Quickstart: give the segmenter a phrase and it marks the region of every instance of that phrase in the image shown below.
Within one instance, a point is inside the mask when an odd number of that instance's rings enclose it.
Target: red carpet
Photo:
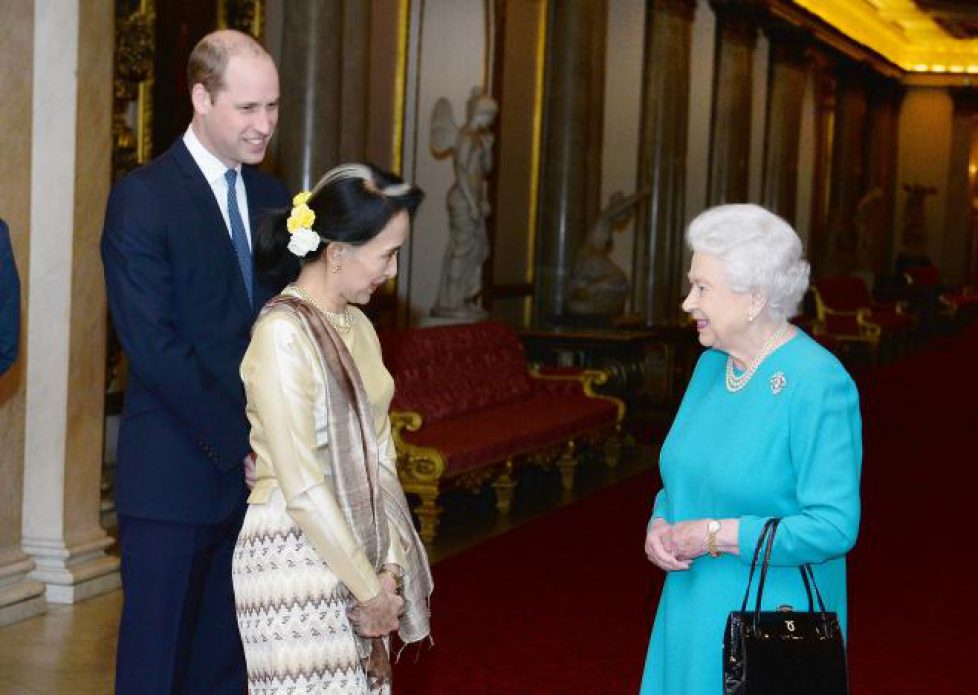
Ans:
[[[977,577],[974,555],[978,552],[977,500],[971,480],[978,454],[978,329],[973,329],[902,361],[862,375],[861,382],[866,450],[863,482],[864,516],[859,543],[850,558],[850,667],[855,694],[978,694]],[[400,694],[563,693],[637,693],[660,577],[642,555],[642,535],[656,481],[653,474],[643,474],[436,565],[436,589],[433,606],[436,645],[432,650],[406,651],[395,668],[395,692]]]

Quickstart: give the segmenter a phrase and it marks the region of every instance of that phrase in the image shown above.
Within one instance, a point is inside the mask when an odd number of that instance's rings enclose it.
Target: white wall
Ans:
[[[715,15],[706,0],[699,0],[692,29],[690,65],[690,88],[687,145],[686,199],[684,208],[686,224],[706,208],[709,179],[709,156],[715,47],[715,34],[716,22]],[[684,252],[684,273],[689,264],[690,253],[687,248]]]
[[[937,193],[926,198],[925,213],[927,236],[927,254],[937,263],[942,256],[943,225],[945,217],[953,104],[947,90],[928,88],[909,88],[903,101],[899,125],[899,152],[894,246],[897,253],[902,247],[904,212],[907,195],[903,190],[903,184],[921,184],[936,187]]]
[[[766,129],[769,67],[769,42],[766,36],[759,32],[753,58],[752,85],[751,126],[748,201],[760,204],[762,199],[762,183],[765,154],[765,133]]]
[[[466,102],[473,86],[482,86],[484,70],[485,20],[485,2],[480,0],[417,0],[420,4],[420,20],[417,38],[418,68],[416,85],[409,84],[407,89],[416,89],[416,111],[406,119],[417,127],[406,131],[414,156],[410,178],[426,192],[427,196],[417,215],[402,278],[409,281],[407,296],[413,326],[429,312],[436,299],[443,255],[449,235],[446,195],[453,182],[451,159],[436,160],[430,149],[431,114],[437,98],[446,97],[452,103],[456,124],[464,123]]]
[[[644,43],[645,0],[611,0],[608,5],[605,104],[601,182],[601,208],[605,206],[613,193],[619,189],[627,196],[636,190],[640,129],[641,93]],[[617,230],[614,237],[611,258],[631,280],[634,239],[634,215],[628,224]]]
[[[814,71],[810,69],[807,74],[803,96],[799,142],[796,208],[796,230],[801,238],[807,253],[810,233],[816,150],[815,135],[816,113]]]

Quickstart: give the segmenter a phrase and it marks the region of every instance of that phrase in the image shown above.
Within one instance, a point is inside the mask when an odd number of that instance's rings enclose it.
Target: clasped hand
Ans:
[[[670,524],[660,518],[656,518],[648,530],[645,541],[645,552],[649,560],[658,567],[666,571],[688,570],[693,560],[707,553],[706,541],[707,527],[707,520],[694,520]]]
[[[359,603],[348,612],[348,616],[356,631],[361,637],[382,637],[398,629],[399,623],[398,618],[404,609],[404,600],[397,594],[395,583],[382,574],[380,578],[381,590],[379,594],[370,600]]]

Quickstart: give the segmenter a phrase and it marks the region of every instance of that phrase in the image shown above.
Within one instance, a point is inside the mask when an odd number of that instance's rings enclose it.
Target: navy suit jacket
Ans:
[[[247,494],[241,464],[250,449],[243,388],[238,369],[250,338],[250,329],[263,303],[282,288],[254,281],[254,304],[249,303],[233,245],[211,187],[180,138],[166,153],[116,183],[109,198],[101,245],[109,303],[115,328],[130,365],[119,436],[115,497],[119,514],[148,519],[194,523],[217,523],[232,515]],[[242,168],[253,240],[264,210],[287,207],[289,199],[285,185],[248,166]]]
[[[0,218],[0,375],[4,374],[12,365],[17,358],[19,338],[20,316],[20,287],[17,269],[14,261],[7,224]]]

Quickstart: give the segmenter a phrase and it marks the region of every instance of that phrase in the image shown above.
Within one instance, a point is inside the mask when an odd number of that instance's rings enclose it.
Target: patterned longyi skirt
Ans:
[[[286,510],[286,502],[277,489],[266,504],[250,505],[237,541],[232,562],[232,574],[238,623],[246,657],[250,695],[276,695],[280,693],[350,694],[391,692],[388,683],[375,690],[370,688],[353,628],[347,616],[349,594],[333,572],[327,566]]]

